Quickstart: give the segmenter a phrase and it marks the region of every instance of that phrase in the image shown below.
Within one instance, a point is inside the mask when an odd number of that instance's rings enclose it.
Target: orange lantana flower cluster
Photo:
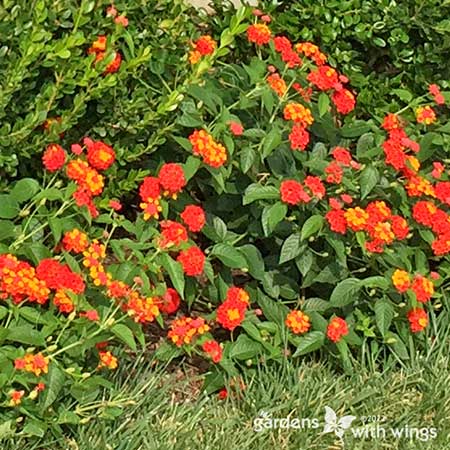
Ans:
[[[191,344],[195,338],[204,334],[210,330],[209,326],[206,322],[204,318],[200,317],[195,318],[183,316],[175,319],[171,324],[169,329],[168,336],[172,343],[179,347],[183,345]]]
[[[410,288],[415,295],[418,302],[425,303],[430,300],[434,293],[434,286],[433,282],[429,279],[420,274],[416,274],[412,279],[409,273],[401,269],[397,269],[392,276],[392,281],[394,286],[398,292],[402,293],[407,292]]]
[[[189,137],[189,141],[191,142],[193,149],[193,153],[202,157],[205,163],[210,166],[216,168],[221,167],[227,160],[227,153],[225,147],[221,144],[215,141],[213,137],[204,130],[195,130]]]
[[[204,35],[192,43],[192,49],[189,54],[189,60],[191,64],[195,64],[199,62],[203,56],[212,55],[217,47],[217,43],[212,37],[208,35]]]
[[[104,35],[99,35],[97,40],[93,42],[91,46],[88,50],[88,54],[95,54],[95,64],[101,61],[105,58],[107,51],[107,37]],[[112,62],[108,64],[103,73],[104,75],[117,72],[121,66],[122,57],[121,53],[117,51],[114,51],[114,58]]]
[[[231,331],[242,323],[245,317],[246,312],[250,304],[249,301],[249,295],[244,289],[233,286],[228,289],[226,299],[217,309],[217,321],[222,327]]]
[[[329,223],[332,230],[341,234],[345,234],[348,228],[355,232],[365,231],[370,239],[366,242],[366,249],[371,252],[377,253],[381,253],[386,245],[391,245],[396,240],[402,240],[406,239],[409,233],[409,227],[406,219],[398,215],[393,215],[391,210],[384,201],[374,201],[369,203],[365,209],[357,206],[353,208],[343,209],[339,206],[326,214],[326,218]]]
[[[33,354],[28,352],[23,358],[19,358],[15,359],[14,364],[16,370],[21,370],[32,373],[37,376],[48,373],[49,358],[42,355],[42,353]]]

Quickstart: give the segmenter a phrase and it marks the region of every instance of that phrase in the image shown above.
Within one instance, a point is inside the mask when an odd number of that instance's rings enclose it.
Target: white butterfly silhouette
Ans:
[[[357,418],[351,415],[341,417],[338,421],[337,415],[334,410],[327,406],[325,406],[325,424],[324,428],[323,433],[329,433],[334,432],[336,436],[342,440],[345,431],[351,427],[351,423]]]

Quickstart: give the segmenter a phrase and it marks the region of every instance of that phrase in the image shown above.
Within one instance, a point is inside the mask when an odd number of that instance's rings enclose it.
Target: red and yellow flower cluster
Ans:
[[[308,176],[303,180],[303,185],[299,182],[295,180],[285,180],[281,182],[280,189],[280,193],[281,201],[290,205],[298,205],[302,203],[309,203],[313,198],[322,199],[326,193],[325,187],[319,177],[313,176]]]
[[[385,246],[393,244],[395,240],[405,240],[409,233],[409,228],[406,219],[398,215],[393,215],[391,210],[384,201],[374,201],[369,203],[365,209],[358,207],[343,209],[340,204],[332,203],[333,208],[326,214],[326,218],[330,226],[331,230],[342,234],[346,234],[348,228],[355,232],[363,231],[366,232],[369,238],[365,245],[367,250],[374,253],[379,253],[383,252]]]
[[[432,250],[436,256],[441,256],[450,253],[450,216],[442,209],[437,207],[433,202],[422,200],[424,201],[419,201],[413,206],[412,213],[413,218],[420,224],[431,229],[435,235],[435,239],[432,243]],[[444,189],[442,188],[437,189],[437,194],[442,198],[444,198]],[[450,183],[444,182],[446,190]]]
[[[327,336],[332,342],[337,343],[345,336],[349,334],[349,330],[347,322],[343,318],[339,317],[333,317],[328,324],[326,332]]]
[[[162,208],[160,203],[162,196],[169,197],[176,199],[178,194],[180,193],[186,184],[183,168],[179,164],[173,163],[164,163],[160,169],[157,177],[148,176],[144,178],[139,190],[139,194],[142,201],[140,205],[144,212],[144,220],[148,220],[152,218],[158,219],[160,213]]]
[[[195,318],[183,316],[175,319],[171,324],[169,329],[168,336],[172,343],[179,347],[186,345],[193,343],[193,339],[204,334],[210,330],[210,326],[206,323],[204,318],[200,317]]]
[[[203,56],[205,56],[213,54],[217,46],[216,41],[212,37],[208,35],[204,35],[192,43],[192,49],[189,54],[189,60],[191,64],[195,64],[199,62]]]
[[[241,324],[245,317],[246,312],[250,304],[248,294],[244,289],[233,286],[228,289],[225,301],[218,307],[217,312],[216,320],[222,327],[231,331]]]
[[[425,303],[430,300],[434,293],[434,286],[433,282],[422,275],[416,274],[412,279],[409,273],[400,269],[396,269],[392,275],[392,282],[394,286],[399,293],[405,293],[410,289],[415,295],[417,301],[421,303]]]
[[[112,147],[101,141],[94,141],[89,138],[85,138],[83,142],[86,149],[86,160],[79,158],[69,161],[66,167],[66,173],[69,179],[73,180],[77,185],[77,190],[72,194],[78,207],[86,206],[92,217],[97,217],[99,213],[92,199],[101,194],[104,186],[104,177],[98,172],[106,170],[115,162],[115,153]],[[46,149],[43,155],[43,163],[45,168],[50,172],[54,172],[64,167],[67,159],[66,151],[59,145],[55,144],[51,144]],[[78,156],[83,153],[83,147],[77,143],[72,146],[72,152]]]
[[[294,310],[289,312],[285,320],[286,326],[295,334],[303,334],[309,331],[311,324],[309,316],[298,310]]]
[[[32,373],[36,376],[40,376],[42,374],[48,374],[49,358],[44,356],[40,353],[35,354],[27,353],[24,357],[15,359],[14,364],[16,370],[21,370]]]
[[[204,130],[195,130],[189,137],[189,141],[191,142],[193,149],[193,154],[201,156],[206,164],[215,168],[221,167],[227,160],[227,151],[223,145],[215,141],[213,137]]]
[[[95,63],[102,61],[105,57],[107,53],[107,37],[104,35],[99,35],[97,40],[93,42],[91,46],[88,50],[88,54],[95,54]],[[114,73],[118,71],[120,67],[122,60],[122,56],[120,52],[113,50],[114,57],[113,61],[108,64],[105,69],[103,73],[104,75]]]

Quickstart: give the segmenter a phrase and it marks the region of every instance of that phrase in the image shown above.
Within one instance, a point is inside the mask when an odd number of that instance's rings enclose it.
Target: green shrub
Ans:
[[[354,116],[355,98],[344,75],[326,64],[326,55],[309,42],[294,46],[286,37],[276,36],[247,8],[225,18],[227,26],[211,36],[192,30],[163,71],[176,67],[171,86],[153,73],[151,57],[136,74],[125,78],[133,54],[145,57],[146,41],[132,51],[130,42],[139,42],[142,33],[132,27],[119,28],[105,38],[107,47],[124,36],[124,61],[117,73],[105,73],[118,56],[103,52],[104,40],[93,42],[100,33],[95,27],[85,49],[78,48],[74,63],[82,78],[90,77],[95,98],[84,104],[80,127],[66,127],[74,109],[63,110],[46,135],[23,124],[46,171],[35,161],[37,176],[8,182],[0,199],[0,317],[2,410],[7,435],[17,426],[22,436],[40,436],[48,430],[60,436],[68,424],[88,421],[95,416],[111,418],[121,414],[128,399],[100,400],[101,386],[109,386],[104,368],[115,369],[121,343],[132,353],[145,348],[145,337],[158,344],[153,357],[164,362],[182,356],[212,360],[205,387],[211,393],[226,385],[238,387],[242,370],[255,374],[258,363],[267,364],[316,352],[323,357],[336,357],[345,371],[352,372],[354,358],[364,358],[370,348],[373,362],[406,360],[417,349],[430,348],[427,338],[438,334],[436,317],[447,303],[450,243],[450,184],[445,167],[450,134],[438,93],[416,97],[405,90],[403,107],[395,114],[361,120]],[[164,86],[162,98],[150,88],[154,111],[141,99],[140,75]],[[114,117],[134,124],[135,134],[117,130]],[[53,62],[65,74],[71,71],[58,58]],[[63,98],[76,101],[78,87]],[[25,79],[23,93],[37,87]],[[144,28],[145,17],[135,17]],[[444,104],[450,93],[443,91]]]

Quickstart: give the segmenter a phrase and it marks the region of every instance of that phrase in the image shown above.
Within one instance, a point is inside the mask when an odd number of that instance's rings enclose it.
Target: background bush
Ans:
[[[332,66],[337,67],[350,78],[352,85],[358,93],[358,109],[368,115],[382,115],[385,110],[398,111],[399,99],[405,100],[404,93],[395,91],[395,89],[408,89],[413,96],[422,96],[427,85],[431,83],[439,83],[444,87],[449,87],[450,67],[447,62],[450,57],[450,3],[439,0],[376,0],[339,0],[333,1],[297,0],[277,1],[260,1],[260,9],[274,14],[274,19],[271,27],[276,33],[288,35],[293,41],[310,41],[316,43],[329,57]],[[218,14],[211,20],[218,24],[222,22],[227,15],[225,2],[214,0]]]

